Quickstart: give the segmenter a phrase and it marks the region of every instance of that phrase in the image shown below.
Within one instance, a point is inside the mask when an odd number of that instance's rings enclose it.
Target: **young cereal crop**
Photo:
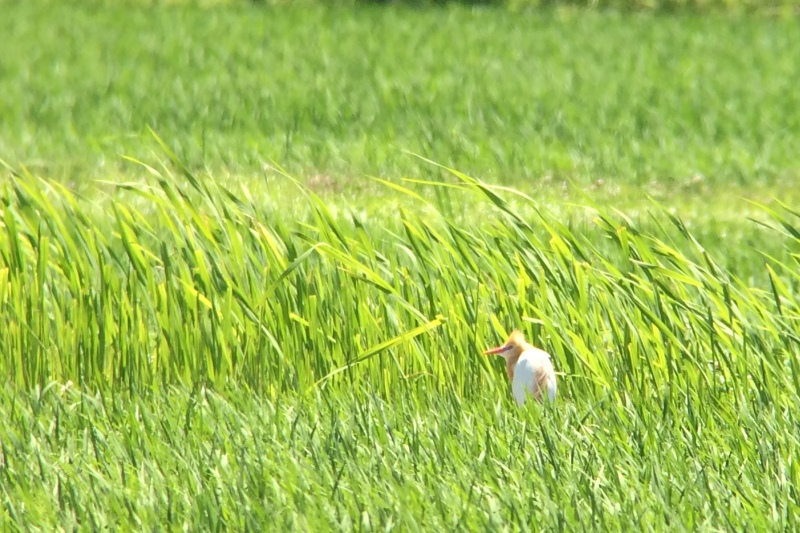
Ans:
[[[379,221],[334,212],[319,197],[301,187],[307,214],[291,218],[282,210],[265,209],[247,190],[197,178],[172,157],[175,175],[166,166],[146,182],[117,186],[107,199],[94,202],[76,196],[62,185],[18,171],[3,185],[0,251],[0,369],[8,379],[3,393],[0,468],[4,521],[19,527],[154,527],[250,530],[278,524],[282,530],[602,529],[756,530],[796,528],[798,468],[798,274],[799,214],[787,208],[767,211],[794,264],[763,256],[768,284],[752,287],[708,252],[679,218],[664,211],[658,219],[672,228],[642,230],[638,221],[594,207],[590,210],[592,225],[568,225],[516,190],[494,187],[452,170],[456,190],[478,196],[479,224],[442,214],[415,188],[445,185],[384,183],[427,207],[384,214]],[[551,353],[560,378],[556,406],[515,408],[498,361],[478,355],[514,327]]]

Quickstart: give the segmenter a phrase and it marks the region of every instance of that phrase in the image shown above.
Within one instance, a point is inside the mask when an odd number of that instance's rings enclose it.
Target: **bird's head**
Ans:
[[[485,355],[498,355],[502,357],[508,362],[515,361],[524,350],[527,343],[526,342],[522,333],[518,330],[513,330],[503,345],[487,350],[482,353]]]

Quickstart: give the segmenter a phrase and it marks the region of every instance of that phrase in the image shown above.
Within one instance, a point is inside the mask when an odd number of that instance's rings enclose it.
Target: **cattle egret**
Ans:
[[[527,393],[531,395],[537,400],[541,402],[543,389],[547,392],[550,401],[554,401],[556,394],[556,378],[550,355],[546,352],[526,342],[522,333],[518,330],[514,330],[503,345],[483,352],[484,355],[498,355],[504,358],[506,362],[506,371],[512,386],[512,393],[514,398],[519,405],[524,405]]]

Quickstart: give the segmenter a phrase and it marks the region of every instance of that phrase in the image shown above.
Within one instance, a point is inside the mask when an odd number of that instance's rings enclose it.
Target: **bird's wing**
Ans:
[[[544,351],[536,349],[529,349],[524,352],[517,362],[514,372],[514,379],[512,385],[512,392],[516,401],[522,405],[525,400],[526,392],[538,399],[541,399],[542,389],[546,390],[550,401],[555,400],[556,388],[555,375],[549,355]]]

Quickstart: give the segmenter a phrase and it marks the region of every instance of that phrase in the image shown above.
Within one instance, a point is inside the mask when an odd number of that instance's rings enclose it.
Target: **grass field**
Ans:
[[[696,175],[717,194],[723,188],[773,190],[797,178],[796,148],[800,139],[800,120],[794,111],[800,103],[793,81],[800,76],[799,30],[794,20],[686,15],[666,17],[554,11],[517,17],[488,10],[320,9],[270,10],[248,7],[207,10],[179,7],[152,10],[121,7],[76,6],[41,1],[8,5],[0,28],[7,37],[0,46],[4,76],[0,80],[0,152],[13,161],[25,161],[46,176],[76,180],[135,172],[118,155],[147,157],[153,146],[145,127],[153,127],[190,167],[238,177],[260,175],[265,162],[274,158],[295,175],[320,175],[360,182],[364,174],[413,177],[430,170],[402,153],[406,149],[484,179],[544,190],[571,178],[584,187],[601,179],[639,200],[641,188],[663,196],[692,187]]]
[[[0,371],[8,378],[0,393],[0,522],[5,530],[276,530],[287,531],[792,530],[798,526],[800,378],[800,223],[795,152],[800,137],[794,81],[799,69],[796,22],[762,17],[624,14],[555,10],[520,15],[484,8],[315,8],[78,6],[44,1],[2,4],[0,60],[0,157],[8,164],[0,188]],[[501,362],[479,356],[516,327],[554,356],[560,394],[555,405],[514,406]]]

